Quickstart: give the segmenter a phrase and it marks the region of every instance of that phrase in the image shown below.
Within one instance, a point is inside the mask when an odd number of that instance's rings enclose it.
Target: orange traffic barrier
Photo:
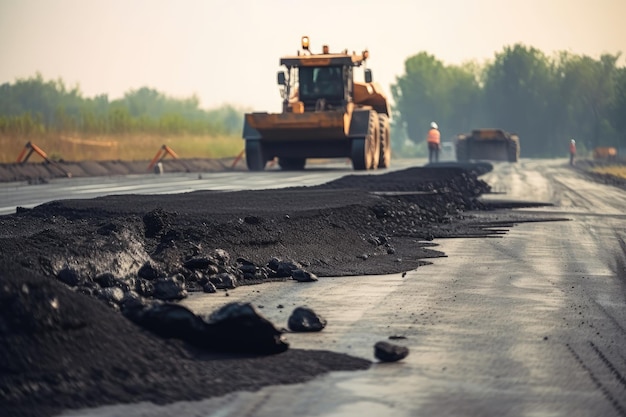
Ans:
[[[242,158],[244,154],[245,150],[242,150],[236,157],[231,165],[231,168],[234,168],[237,164]]]
[[[158,151],[155,156],[150,163],[148,167],[148,170],[150,170],[159,162],[168,155],[172,156],[174,159],[178,159],[178,156],[171,148],[164,144]]]
[[[43,150],[33,143],[29,141],[25,145],[23,149],[20,153],[17,158],[17,163],[23,164],[27,162],[32,154],[35,153],[42,157],[46,162],[54,166],[62,172],[66,176],[71,179],[72,173],[64,169],[57,163],[49,159],[47,155]]]
[[[33,152],[41,156],[45,161],[50,163],[52,161],[48,159],[47,154],[40,148],[31,142],[30,141],[26,143],[24,148],[18,156],[17,162],[22,164],[28,161]]]

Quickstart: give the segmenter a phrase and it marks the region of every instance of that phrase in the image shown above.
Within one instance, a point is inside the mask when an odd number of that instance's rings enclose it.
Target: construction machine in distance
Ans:
[[[372,82],[372,72],[364,66],[370,53],[366,50],[358,54],[351,52],[331,53],[325,44],[320,55],[310,52],[308,36],[301,38],[302,50],[295,55],[281,57],[279,63],[287,69],[278,73],[278,82],[283,100],[281,113],[254,112],[245,114],[243,134],[247,167],[252,171],[263,171],[268,161],[276,159],[282,170],[303,170],[308,158],[349,158],[355,171],[389,167],[391,159],[389,109],[388,101],[378,83]],[[364,82],[355,81],[355,70],[362,66]]]
[[[489,160],[515,162],[519,161],[520,149],[519,137],[515,134],[510,133],[501,129],[489,128],[471,130],[473,131],[468,134],[459,134],[456,139],[455,148],[457,161],[462,162],[466,162],[472,160]]]

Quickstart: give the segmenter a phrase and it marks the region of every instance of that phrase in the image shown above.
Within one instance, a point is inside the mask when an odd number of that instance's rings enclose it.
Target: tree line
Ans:
[[[23,136],[60,132],[70,132],[85,135],[112,135],[142,133],[162,135],[180,134],[240,136],[243,123],[243,111],[228,105],[212,110],[204,110],[199,107],[199,99],[195,96],[183,99],[171,98],[153,89],[145,87],[129,91],[120,99],[110,101],[107,95],[99,95],[92,98],[84,97],[78,87],[67,88],[62,80],[44,80],[40,73],[35,76],[0,85],[0,134]]]
[[[433,55],[423,52],[405,59],[404,72],[391,87],[393,102],[393,141],[396,148],[407,138],[416,143],[423,143],[430,121],[437,121],[444,140],[451,141],[456,135],[481,127],[501,128],[520,136],[523,157],[550,157],[564,155],[570,139],[576,139],[581,150],[590,150],[597,146],[614,146],[626,151],[626,67],[618,65],[620,54],[604,54],[598,59],[562,51],[550,57],[535,48],[517,44],[505,48],[486,63],[469,62],[461,65],[446,65]],[[84,97],[78,87],[67,88],[62,80],[44,80],[39,73],[35,76],[0,85],[0,133],[23,137],[58,132],[88,135],[112,135],[144,133],[158,135],[227,135],[240,137],[244,110],[226,106],[211,110],[200,109],[198,97],[179,99],[169,97],[153,89],[145,87],[129,91],[120,99],[110,101],[107,95]]]
[[[548,56],[535,48],[518,44],[505,48],[486,64],[471,62],[460,65],[447,65],[424,51],[405,60],[404,72],[391,87],[394,104],[395,141],[402,141],[407,138],[417,143],[423,142],[431,121],[437,121],[442,134],[442,140],[452,140],[457,134],[483,127],[497,127],[519,135],[523,157],[548,157],[561,156],[565,153],[570,139],[575,139],[582,149],[590,150],[598,146],[613,146],[626,150],[626,67],[617,65],[621,54],[602,54],[599,59],[563,52]]]

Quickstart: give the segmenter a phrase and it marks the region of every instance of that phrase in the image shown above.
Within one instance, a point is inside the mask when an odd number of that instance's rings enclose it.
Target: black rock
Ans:
[[[212,313],[209,318],[209,333],[213,336],[207,342],[209,347],[222,351],[233,352],[263,354],[273,354],[283,352],[288,349],[289,345],[284,339],[282,333],[268,320],[264,317],[249,303],[240,303],[234,302],[226,305]]]
[[[291,275],[293,279],[299,282],[311,282],[318,281],[318,279],[316,275],[302,269],[296,269],[292,271],[292,275]]]
[[[409,350],[407,347],[392,344],[388,342],[384,341],[380,341],[375,344],[374,349],[374,354],[376,358],[383,362],[393,362],[398,361],[408,356]]]
[[[124,295],[120,303],[120,307],[122,314],[130,318],[135,316],[148,307],[147,301],[134,291],[127,291]]]
[[[216,249],[213,253],[213,258],[217,259],[218,264],[223,266],[229,264],[230,262],[230,256],[228,252],[223,249]]]
[[[209,281],[214,284],[217,289],[229,289],[236,288],[237,284],[237,278],[233,275],[229,273],[220,273],[213,276],[209,278]]]
[[[292,276],[292,271],[297,269],[301,269],[301,265],[295,262],[287,261],[283,261],[277,258],[272,258],[269,262],[267,266],[272,272],[270,275],[277,278],[287,278]]]
[[[151,281],[146,280],[141,278],[136,280],[135,287],[135,291],[139,294],[146,297],[151,297],[154,293],[154,286]]]
[[[205,293],[216,293],[217,291],[217,290],[214,284],[208,281],[206,283],[202,284],[202,288]]]
[[[71,268],[66,266],[57,273],[57,279],[67,285],[72,287],[77,286],[80,281],[80,277],[79,273],[75,270]]]
[[[279,267],[281,261],[279,258],[273,257],[268,261],[267,266],[270,270],[275,271],[277,271]]]
[[[210,259],[206,257],[195,257],[197,258],[192,258],[185,261],[183,265],[185,268],[192,269],[207,269],[211,263],[211,259]]]
[[[178,275],[166,278],[160,278],[154,281],[153,280],[154,292],[153,296],[158,299],[165,300],[179,300],[187,297],[187,292],[185,286],[184,279]]]
[[[109,272],[104,273],[100,274],[93,280],[102,288],[117,287],[126,292],[131,290],[131,286],[126,282],[120,279],[116,278],[113,274]]]
[[[296,307],[288,319],[288,325],[289,329],[295,332],[315,332],[320,331],[326,327],[327,321],[308,307]]]
[[[115,286],[117,282],[116,278],[113,274],[109,272],[105,272],[96,276],[94,279],[95,282],[99,284],[102,288],[106,288]]]
[[[158,267],[154,265],[149,261],[147,261],[141,266],[137,272],[137,277],[149,280],[153,280],[164,276],[164,274]]]
[[[240,271],[245,274],[248,273],[254,275],[254,272],[255,274],[257,268],[256,267],[254,264],[242,264],[239,268]]]
[[[128,317],[137,324],[146,329],[164,338],[174,338],[183,340],[193,345],[200,346],[204,344],[204,335],[207,324],[198,316],[185,307],[176,304],[168,303],[164,303],[146,308],[138,314],[129,316]]]

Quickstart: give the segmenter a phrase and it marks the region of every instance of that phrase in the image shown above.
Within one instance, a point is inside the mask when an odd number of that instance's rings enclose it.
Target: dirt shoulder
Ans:
[[[610,167],[620,167],[621,173],[626,173],[626,160],[623,159],[619,159],[614,161],[600,160],[582,160],[576,161],[575,168],[585,174],[590,179],[593,181],[608,185],[611,185],[626,190],[626,179],[624,175],[620,176],[612,175],[605,173],[595,172],[596,169]]]
[[[160,168],[164,172],[216,172],[228,170],[246,170],[245,161],[237,160],[233,158],[215,159],[198,158],[194,159],[174,159],[166,158],[161,161],[161,166],[151,165],[151,161],[92,161],[70,162],[66,161],[54,162],[34,162],[6,164],[0,164],[0,182],[27,181],[33,183],[42,183],[53,178],[103,176],[127,175],[151,173]]]

